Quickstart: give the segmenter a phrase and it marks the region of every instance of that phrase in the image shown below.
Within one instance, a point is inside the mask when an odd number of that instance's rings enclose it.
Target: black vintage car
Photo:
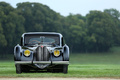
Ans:
[[[16,73],[20,74],[20,73],[24,72],[33,71],[42,71],[57,72],[61,72],[66,73],[68,72],[69,58],[69,47],[65,44],[64,43],[63,37],[60,33],[46,32],[31,32],[27,33],[24,33],[21,38],[21,42],[20,46],[19,44],[14,47],[14,57],[16,69]]]

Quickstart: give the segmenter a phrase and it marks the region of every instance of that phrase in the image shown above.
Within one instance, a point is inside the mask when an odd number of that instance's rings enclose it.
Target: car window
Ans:
[[[54,43],[55,41],[55,39],[51,38],[44,38],[43,42],[42,40],[41,38],[32,38],[29,40],[29,44],[33,44],[42,43],[40,42],[50,43]]]
[[[34,44],[52,44],[55,43],[53,44],[59,45],[60,43],[59,36],[57,35],[58,36],[54,35],[26,35],[25,38],[25,45]]]

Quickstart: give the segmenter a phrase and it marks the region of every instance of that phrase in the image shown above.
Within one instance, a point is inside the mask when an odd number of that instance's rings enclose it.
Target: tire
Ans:
[[[39,61],[43,61],[43,52],[41,47],[39,46],[37,49],[36,60]]]
[[[16,65],[16,72],[17,74],[21,74],[22,73],[22,69],[20,64],[16,64],[15,67]]]
[[[66,74],[68,73],[68,65],[63,65],[63,73]]]
[[[49,60],[49,53],[47,48],[45,46],[43,49],[43,54],[44,52],[43,56],[44,54],[44,59],[42,60],[47,61]]]

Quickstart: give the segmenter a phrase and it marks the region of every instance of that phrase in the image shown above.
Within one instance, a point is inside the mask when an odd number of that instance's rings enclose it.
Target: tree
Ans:
[[[32,31],[39,32],[45,32],[43,31],[50,32],[57,32],[62,33],[64,37],[66,42],[70,47],[71,52],[100,52],[107,51],[110,47],[118,45],[116,46],[119,46],[120,44],[120,13],[118,10],[114,9],[105,9],[104,12],[100,11],[91,11],[85,16],[80,15],[82,14],[75,14],[77,15],[70,14],[69,16],[65,17],[54,11],[47,6],[39,3],[32,3],[28,2],[20,3],[17,4],[17,8],[14,8],[9,4],[5,2],[0,2],[0,47],[0,53],[6,53],[13,52],[13,47],[18,43],[20,43],[20,38],[22,34],[22,33],[27,32],[34,32]]]
[[[85,35],[86,37],[86,33],[85,20],[84,22],[85,19],[80,18],[84,16],[82,16],[77,14],[78,15],[73,15],[71,14],[65,18],[65,21],[63,21],[63,27],[64,25],[63,29],[64,27],[63,33],[65,37],[66,41],[70,47],[71,52],[74,52],[72,51],[76,52],[80,52],[84,51],[84,45],[83,41],[84,43],[83,39]]]
[[[114,37],[113,39],[114,30],[113,32],[115,25],[115,24],[111,17],[111,16],[106,13],[99,11],[90,11],[90,12],[87,16],[87,21],[88,31],[89,29],[88,34],[89,36],[93,36],[93,34],[96,40],[96,42],[92,45],[94,45],[92,50],[96,50],[98,52],[103,51],[101,52],[106,51],[114,44]]]
[[[105,9],[104,12],[107,13],[117,19],[119,19],[120,17],[120,12],[117,10],[112,8],[110,9]]]
[[[114,45],[120,45],[120,12],[118,10],[111,8],[113,9],[105,9],[104,12],[109,14],[111,16],[114,23],[114,26],[113,31],[114,31],[113,35],[114,41]]]
[[[24,20],[22,16],[20,16],[16,13],[14,8],[7,3],[3,2],[0,2],[0,12],[1,10],[0,15],[0,31],[1,41],[0,41],[3,45],[5,47],[2,47],[2,51],[3,51],[5,52],[4,53],[4,54],[9,52],[13,52],[13,47],[17,44],[15,43],[19,43],[17,42],[20,41],[20,37],[23,32],[24,32],[24,28],[23,24]],[[1,52],[2,54],[3,52]],[[19,37],[19,40],[18,39]]]
[[[59,23],[60,15],[55,12],[52,10],[47,6],[43,5],[39,3],[32,3],[26,2],[24,3],[18,3],[17,6],[17,10],[19,10],[19,13],[17,13],[21,15],[25,18],[25,22],[24,25],[25,29],[27,32],[34,31],[60,31],[56,29],[61,27],[61,24]],[[57,25],[58,27],[55,26]]]
[[[1,47],[3,47],[7,46],[7,42],[3,33],[3,29],[0,23],[0,43]]]

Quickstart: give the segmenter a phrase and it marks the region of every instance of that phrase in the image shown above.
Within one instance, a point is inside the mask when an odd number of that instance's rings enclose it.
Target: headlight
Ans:
[[[29,55],[30,57],[30,51],[29,50],[25,50],[24,53],[24,55],[28,57]]]
[[[58,57],[60,55],[60,51],[59,50],[55,50],[54,52],[54,56]]]

